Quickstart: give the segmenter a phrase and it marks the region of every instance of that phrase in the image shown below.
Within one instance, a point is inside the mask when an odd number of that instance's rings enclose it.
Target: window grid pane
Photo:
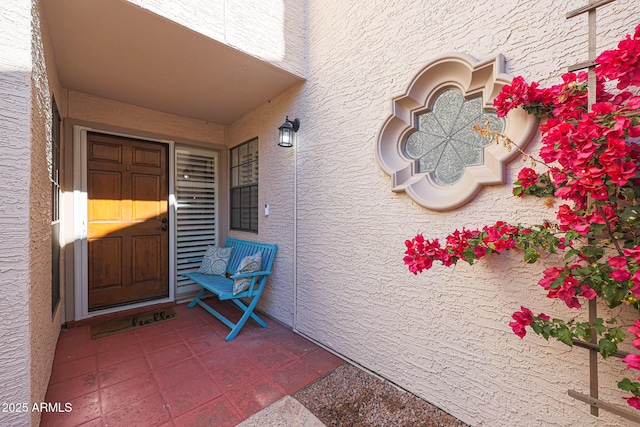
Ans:
[[[231,149],[230,154],[231,161],[230,174],[231,178],[230,205],[231,229],[236,230],[258,232],[258,139],[256,138]]]
[[[54,97],[52,99],[52,127],[51,174],[50,178],[51,184],[51,260],[52,267],[51,286],[51,310],[53,316],[60,300],[61,295],[60,270],[60,196],[61,192],[60,171],[61,117]]]

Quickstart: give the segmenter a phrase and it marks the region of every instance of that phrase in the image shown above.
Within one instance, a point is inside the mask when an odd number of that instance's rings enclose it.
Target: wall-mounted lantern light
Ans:
[[[300,124],[299,120],[297,118],[293,121],[289,120],[287,115],[286,120],[279,128],[279,140],[278,145],[284,147],[292,147],[295,133],[298,131]]]

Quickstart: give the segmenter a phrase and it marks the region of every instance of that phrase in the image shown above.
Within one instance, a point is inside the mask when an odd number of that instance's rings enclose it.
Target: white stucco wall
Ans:
[[[573,7],[554,0],[488,1],[464,6],[453,0],[413,1],[379,0],[372,3],[308,0],[308,19],[300,2],[285,1],[235,8],[232,2],[134,0],[139,5],[308,79],[306,83],[295,87],[227,127],[160,113],[61,89],[62,114],[74,122],[198,143],[234,146],[258,135],[260,142],[260,207],[269,202],[272,213],[267,217],[260,213],[259,234],[230,233],[238,237],[279,244],[274,273],[259,308],[357,363],[389,379],[470,424],[488,426],[536,425],[555,426],[578,425],[616,426],[632,424],[603,410],[600,418],[590,417],[588,406],[567,396],[566,389],[588,390],[588,352],[529,336],[521,341],[508,328],[511,313],[522,304],[551,315],[567,316],[566,308],[545,298],[536,283],[545,264],[525,267],[517,255],[486,259],[471,267],[437,268],[415,277],[402,264],[404,241],[420,231],[440,239],[459,226],[478,227],[499,219],[527,223],[554,216],[536,200],[514,199],[508,186],[486,187],[470,205],[440,214],[420,207],[405,195],[391,193],[391,181],[375,161],[375,144],[381,127],[391,113],[391,99],[404,93],[410,81],[435,55],[461,51],[482,60],[503,52],[510,73],[546,84],[556,83],[564,67],[586,59],[586,16],[567,21],[564,14]],[[41,325],[45,325],[45,289],[48,259],[46,170],[44,117],[46,86],[37,56],[32,59],[31,1],[21,0],[0,7],[0,189],[14,197],[0,204],[0,367],[0,401],[28,402],[39,397],[51,358]],[[599,49],[612,46],[640,21],[636,0],[618,0],[599,11]],[[601,363],[601,398],[624,405],[614,384],[624,369],[618,360]],[[302,120],[295,149],[277,147],[277,128],[287,115]],[[0,425],[28,425],[30,414],[0,414]],[[513,181],[521,162],[509,165],[509,182]],[[285,13],[266,19],[273,10]],[[304,47],[308,23],[308,51]]]
[[[305,33],[306,19],[305,10],[306,2],[301,0],[236,1],[226,0],[128,0],[132,3],[172,20],[241,51],[273,64],[294,74],[303,77],[305,73]]]
[[[0,258],[0,322],[3,326],[0,332],[0,367],[0,402],[30,405],[44,400],[60,324],[60,309],[52,316],[51,297],[51,193],[50,174],[51,134],[50,96],[38,10],[31,1],[20,1],[0,7],[0,71],[0,127],[3,142],[0,146],[0,181],[5,197],[0,206],[0,246],[2,254]],[[18,406],[19,410],[3,407],[0,417],[0,425],[38,425],[40,415]]]
[[[32,11],[32,55],[33,67],[31,77],[31,174],[29,206],[30,216],[29,228],[30,236],[30,273],[29,310],[31,391],[30,402],[41,402],[45,400],[56,345],[61,323],[62,310],[59,306],[54,313],[51,304],[51,189],[52,115],[51,96],[47,63],[53,62],[51,57],[46,58],[44,40],[49,36],[41,24],[39,11],[35,6]],[[32,425],[38,425],[41,414],[34,411],[31,415]],[[55,72],[51,71],[52,84],[56,79]]]
[[[591,417],[588,406],[567,396],[568,388],[588,393],[588,352],[544,340],[534,335],[521,340],[509,329],[510,315],[522,305],[551,315],[570,316],[562,304],[548,299],[536,283],[545,264],[525,266],[517,254],[487,259],[471,267],[462,264],[454,268],[438,268],[414,277],[403,265],[404,240],[420,231],[429,236],[442,238],[457,227],[480,227],[500,219],[533,224],[555,215],[537,200],[513,198],[507,185],[485,188],[470,204],[450,212],[438,213],[420,207],[404,194],[391,193],[391,181],[375,161],[375,146],[379,131],[391,112],[391,99],[404,93],[415,75],[434,57],[448,52],[463,52],[482,60],[503,52],[509,73],[547,84],[557,83],[565,67],[586,59],[586,15],[566,21],[565,13],[582,5],[548,0],[474,2],[463,6],[452,0],[350,2],[336,0],[308,1],[308,57],[307,82],[293,98],[281,100],[285,105],[264,106],[251,121],[263,123],[268,110],[299,117],[302,123],[295,155],[260,145],[261,203],[275,197],[283,207],[291,204],[281,187],[293,188],[292,171],[297,166],[297,273],[292,284],[274,281],[273,291],[297,294],[294,323],[299,331],[413,392],[472,425],[496,426],[531,425],[590,425],[607,426],[632,425],[629,421],[602,411],[599,418]],[[602,8],[598,20],[599,49],[613,46],[640,21],[640,11],[635,0],[620,0]],[[273,203],[271,216],[259,224],[268,226],[284,254],[276,268],[291,270],[293,225],[291,215],[274,213]],[[601,398],[626,407],[615,385],[624,369],[618,359],[600,363]],[[522,163],[516,160],[508,166],[508,180],[512,183]]]
[[[120,128],[123,133],[129,130],[133,131],[131,136],[152,134],[159,138],[173,139],[179,142],[192,141],[210,144],[224,144],[226,128],[225,126],[194,119],[177,116],[127,104],[98,97],[79,92],[69,91],[66,95],[67,99],[68,117],[74,120],[95,124],[97,129],[109,127],[114,128]]]
[[[257,308],[288,326],[294,326],[295,291],[294,286],[294,243],[295,149],[278,147],[278,127],[284,123],[286,115],[292,120],[297,117],[298,107],[293,106],[298,102],[303,85],[301,84],[275,98],[265,105],[229,126],[228,139],[228,146],[232,147],[257,136],[259,140],[259,195],[258,234],[252,233],[231,231],[230,236],[255,241],[279,244],[273,268],[273,275],[269,278],[263,295]],[[270,215],[264,215],[264,207],[268,203],[270,207]]]
[[[0,167],[0,190],[4,196],[0,205],[0,295],[0,367],[0,402],[30,403],[29,330],[30,236],[29,192],[31,163],[30,152],[30,130],[31,86],[30,76],[31,64],[31,1],[21,0],[0,5],[0,86]],[[30,413],[0,413],[0,425],[28,425]]]

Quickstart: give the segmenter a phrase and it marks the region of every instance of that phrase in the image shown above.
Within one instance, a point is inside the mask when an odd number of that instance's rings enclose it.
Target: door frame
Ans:
[[[156,139],[102,130],[80,125],[73,125],[73,135],[74,193],[73,197],[74,203],[73,221],[74,225],[74,237],[73,241],[74,251],[74,319],[79,320],[101,315],[168,302],[173,302],[175,298],[175,256],[176,228],[174,176],[175,152],[175,142],[171,140]],[[87,185],[87,132],[99,133],[164,144],[168,145],[168,188],[169,192],[168,205],[170,230],[169,237],[168,281],[169,293],[168,297],[159,299],[103,309],[90,312],[88,306],[88,243],[87,238],[88,208]]]

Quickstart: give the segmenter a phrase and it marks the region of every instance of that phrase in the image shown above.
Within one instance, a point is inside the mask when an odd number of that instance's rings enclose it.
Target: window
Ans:
[[[417,130],[408,137],[405,144],[405,153],[409,158],[418,160],[418,172],[433,173],[434,180],[441,185],[451,185],[460,180],[467,166],[480,165],[484,163],[484,147],[492,143],[488,138],[483,137],[473,130],[474,123],[483,126],[488,123],[489,130],[504,133],[504,119],[498,118],[495,113],[485,111],[482,106],[482,100],[479,96],[466,101],[460,92],[454,89],[447,89],[436,98],[431,111],[417,116]]]
[[[376,156],[381,167],[392,179],[392,191],[405,193],[421,206],[438,211],[450,210],[469,202],[485,185],[506,184],[506,164],[518,155],[518,150],[508,150],[479,136],[472,130],[475,124],[483,126],[488,122],[489,129],[507,135],[520,149],[524,149],[536,132],[537,119],[521,109],[512,110],[506,118],[500,120],[494,112],[493,101],[504,85],[511,82],[512,77],[505,73],[505,58],[501,55],[480,62],[465,54],[453,53],[437,58],[420,71],[408,87],[407,93],[393,100],[393,112],[384,125],[378,137]]]
[[[56,308],[60,299],[60,198],[60,142],[61,118],[54,98],[52,99],[52,138],[51,161],[51,173],[50,177],[51,185],[51,237],[52,245],[51,258],[52,270],[51,293],[51,304],[52,314],[55,313]]]
[[[231,162],[230,160],[231,186],[230,202],[231,206],[231,229],[245,231],[258,232],[258,139],[256,138],[234,147],[230,150]]]

